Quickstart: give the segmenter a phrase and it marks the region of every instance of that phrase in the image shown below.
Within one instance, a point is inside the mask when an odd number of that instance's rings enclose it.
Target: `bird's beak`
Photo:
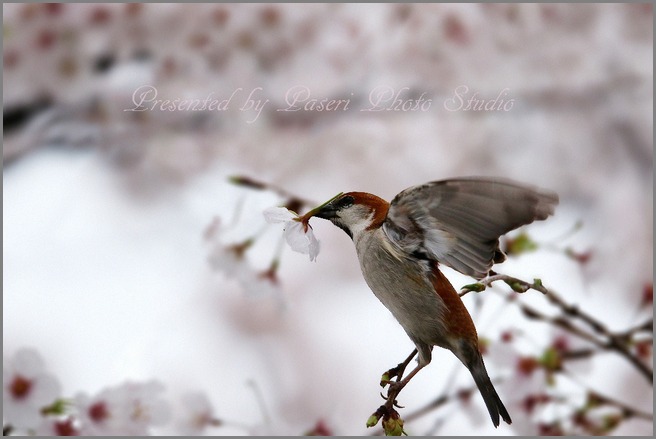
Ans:
[[[337,211],[332,203],[329,203],[323,206],[314,213],[313,216],[316,217],[328,220],[335,218],[337,215]]]
[[[337,217],[337,210],[334,203],[343,193],[339,193],[334,197],[329,200],[323,204],[317,207],[306,213],[303,217],[307,220],[312,217],[316,217],[329,220]]]

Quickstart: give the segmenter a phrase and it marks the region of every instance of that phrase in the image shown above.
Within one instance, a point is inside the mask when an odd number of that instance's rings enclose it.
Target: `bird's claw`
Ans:
[[[403,363],[401,363],[396,366],[383,373],[381,377],[380,384],[381,387],[384,387],[393,383],[401,379],[401,375],[402,375],[405,368]],[[393,382],[392,378],[397,378],[397,380]]]
[[[390,400],[390,396],[384,396],[382,392],[378,393],[380,394],[381,398],[387,402],[386,406],[392,406],[401,409],[405,408],[404,406],[400,406],[397,401],[398,400],[394,399]]]

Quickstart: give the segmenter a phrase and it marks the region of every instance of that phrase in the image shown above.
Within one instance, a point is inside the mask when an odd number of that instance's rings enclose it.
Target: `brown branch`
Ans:
[[[528,318],[548,322],[592,343],[605,350],[615,351],[626,359],[646,378],[653,384],[653,370],[632,353],[628,344],[633,333],[653,328],[653,322],[646,322],[621,334],[612,333],[603,323],[587,313],[581,310],[578,306],[569,304],[553,291],[543,286],[539,279],[531,283],[503,274],[495,274],[482,280],[478,284],[468,285],[461,290],[460,297],[471,291],[480,291],[500,280],[506,283],[516,292],[522,293],[531,289],[541,292],[551,304],[560,309],[565,316],[551,317],[519,301],[515,302]],[[593,333],[584,330],[575,325],[566,316],[587,324]]]
[[[422,407],[412,412],[403,418],[407,422],[412,421],[424,416],[441,407],[451,402],[457,398],[474,393],[478,389],[474,386],[458,390],[450,394],[443,394],[437,397]],[[620,410],[624,419],[635,418],[649,421],[653,421],[653,414],[638,410],[612,398],[604,396],[593,390],[587,389],[588,395],[588,399],[594,401],[597,406],[603,404],[614,407]],[[593,352],[586,350],[581,350],[579,356],[587,356],[592,354]],[[376,435],[382,435],[382,429],[373,434]]]
[[[620,338],[629,339],[633,334],[644,332],[653,333],[653,318],[647,321],[621,333],[617,333],[616,336]]]
[[[456,391],[451,394],[444,394],[437,397],[422,407],[410,413],[404,417],[406,421],[411,421],[421,417],[438,408],[448,403],[455,398],[461,397],[464,395],[469,395],[477,391],[477,386],[472,386],[467,388],[461,389]]]
[[[590,390],[588,394],[588,400],[592,400],[596,401],[596,404],[604,404],[615,407],[621,410],[622,414],[625,418],[637,418],[646,420],[653,421],[653,414],[648,413],[637,410],[621,402],[611,398],[602,395],[597,392]]]
[[[303,207],[310,207],[318,205],[316,202],[299,197],[292,193],[281,187],[246,176],[233,176],[229,178],[230,182],[236,185],[256,190],[264,190],[273,192],[286,199],[286,204],[290,207],[297,207],[290,209],[296,211]]]

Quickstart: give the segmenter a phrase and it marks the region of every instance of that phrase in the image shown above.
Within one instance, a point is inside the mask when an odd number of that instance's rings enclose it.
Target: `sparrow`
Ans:
[[[360,192],[343,193],[308,214],[305,220],[312,216],[328,220],[341,229],[351,238],[355,246],[363,276],[370,289],[401,325],[416,348],[406,360],[390,370],[382,385],[389,385],[387,403],[396,404],[394,398],[419,371],[431,362],[433,346],[450,350],[469,370],[489,412],[493,425],[498,428],[501,419],[510,425],[511,418],[489,378],[479,347],[477,331],[469,313],[455,289],[439,268],[446,266],[479,280],[487,276],[493,264],[506,259],[499,246],[499,238],[510,231],[537,220],[543,220],[552,215],[559,199],[555,193],[506,179],[477,177],[469,177],[436,181],[409,188],[399,193],[390,203],[370,193]],[[418,353],[418,365],[403,379],[405,368]]]

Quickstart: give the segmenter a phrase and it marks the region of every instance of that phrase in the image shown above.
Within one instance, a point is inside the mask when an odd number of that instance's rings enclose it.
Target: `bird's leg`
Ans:
[[[413,350],[406,360],[396,366],[385,373],[381,382],[382,387],[389,385],[386,397],[381,392],[381,397],[386,401],[370,417],[367,421],[367,427],[374,427],[382,418],[383,426],[386,435],[400,435],[405,434],[403,427],[404,422],[395,408],[404,408],[397,403],[396,398],[401,391],[416,374],[430,362],[431,358],[431,346],[418,340],[416,343],[417,348]],[[403,379],[403,375],[408,365],[419,352],[419,358],[418,365]],[[396,380],[392,381],[391,377],[396,377]]]
[[[396,398],[401,391],[418,372],[431,362],[431,356],[432,346],[421,342],[415,342],[417,348],[410,357],[406,360],[405,365],[414,357],[414,353],[418,352],[418,365],[404,378],[402,380],[400,374],[395,382],[390,383],[387,394],[385,406],[391,410],[395,404],[396,406]]]
[[[414,349],[410,355],[403,362],[392,368],[387,371],[382,375],[380,383],[381,387],[384,387],[390,384],[401,381],[404,372],[406,368],[410,362],[418,353],[417,349]],[[392,377],[396,377],[396,381],[391,381]]]
[[[404,379],[400,380],[400,375],[396,382],[391,382],[388,391],[386,399],[387,401],[385,406],[391,409],[393,405],[396,405],[396,398],[401,391],[418,372],[425,367],[428,363],[421,361],[421,357],[419,363]],[[405,365],[407,366],[407,361]],[[413,355],[410,359],[412,359]]]

